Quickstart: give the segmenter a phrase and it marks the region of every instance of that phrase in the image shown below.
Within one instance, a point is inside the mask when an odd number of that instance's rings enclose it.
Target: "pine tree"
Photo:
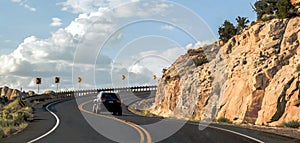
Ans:
[[[245,27],[247,27],[247,24],[250,22],[247,17],[242,17],[238,16],[236,19],[237,23],[238,24],[236,30],[237,28],[237,34],[240,34]]]
[[[221,27],[220,26],[218,31],[219,35],[219,39],[225,43],[231,38],[235,35],[236,35],[237,31],[237,30],[233,24],[227,20],[225,20],[225,21]]]
[[[290,0],[277,0],[277,5],[278,9],[277,14],[276,12],[278,18],[287,18],[291,16],[290,10],[291,12],[293,8],[293,6],[290,2]]]

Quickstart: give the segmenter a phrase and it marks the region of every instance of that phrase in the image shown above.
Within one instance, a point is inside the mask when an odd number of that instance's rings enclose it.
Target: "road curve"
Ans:
[[[107,143],[124,142],[139,143],[143,142],[144,143],[155,142],[157,139],[157,135],[161,132],[152,130],[145,125],[156,123],[162,120],[161,118],[154,118],[142,117],[131,113],[123,106],[124,116],[113,116],[108,113],[95,114],[91,112],[92,103],[90,101],[94,96],[88,96],[86,97],[80,97],[76,99],[70,100],[57,104],[48,106],[51,111],[57,115],[60,120],[60,124],[52,133],[37,141],[42,143],[47,142],[62,142],[79,143],[83,142],[92,143],[96,143],[100,142]],[[299,140],[287,137],[237,127],[233,127],[221,125],[213,125],[203,130],[198,129],[199,124],[194,122],[187,122],[183,127],[171,136],[163,140],[159,141],[159,143],[192,143],[196,142],[199,143],[203,142],[204,143],[208,142],[213,143],[233,142],[242,143],[254,143],[259,141],[276,143],[295,142],[299,142]],[[47,131],[48,131],[56,124],[55,119],[50,113],[45,110],[38,110],[37,113],[40,119],[33,122],[25,131],[21,133],[3,140],[4,143],[11,143],[26,142],[42,135]],[[243,134],[254,138],[258,141],[236,134],[237,133]]]
[[[133,128],[139,133],[140,137],[140,143],[144,143],[145,139],[144,134],[145,134],[147,139],[146,141],[147,143],[151,143],[151,137],[148,131],[147,131],[143,128],[142,127],[131,122],[125,121],[127,120],[123,120],[110,116],[101,114],[97,114],[92,112],[85,109],[84,109],[83,105],[84,106],[87,104],[91,104],[93,100],[88,100],[90,101],[87,101],[83,103],[81,103],[78,107],[80,111],[96,116],[97,116],[109,119],[114,120],[127,125],[131,126]]]
[[[58,116],[53,112],[49,109],[49,107],[58,103],[63,102],[61,101],[62,100],[51,103],[46,106],[46,110],[51,114],[52,114],[55,119],[56,119],[56,122],[52,129],[50,130],[44,134],[36,138],[29,141],[27,142],[29,143],[33,143],[45,137],[50,134],[59,126],[60,122],[60,120]]]

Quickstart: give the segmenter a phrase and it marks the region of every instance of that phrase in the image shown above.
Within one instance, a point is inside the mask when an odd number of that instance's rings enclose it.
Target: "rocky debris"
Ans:
[[[130,108],[137,110],[148,110],[152,108],[155,101],[155,100],[154,96],[153,98],[149,98],[135,102],[134,103],[129,105],[129,109]]]
[[[219,48],[214,46],[220,52],[211,56],[207,51],[208,48],[191,49],[184,55],[178,58],[168,69],[164,70],[163,76],[159,81],[157,93],[155,100],[155,106],[151,112],[160,116],[181,118],[199,120],[203,120],[207,117],[219,118],[224,117],[236,123],[247,123],[276,126],[284,122],[292,120],[300,120],[299,77],[300,79],[300,50],[299,46],[300,32],[300,17],[296,17],[291,19],[274,19],[268,22],[260,22],[250,27],[242,33],[233,37]]]

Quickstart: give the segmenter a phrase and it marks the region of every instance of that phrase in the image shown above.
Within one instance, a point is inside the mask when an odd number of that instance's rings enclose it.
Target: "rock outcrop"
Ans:
[[[239,35],[235,36],[219,48],[215,44],[208,47],[190,50],[189,49],[188,53],[178,58],[168,69],[164,70],[163,76],[159,81],[155,104],[151,112],[162,116],[184,118],[198,120],[203,120],[208,117],[215,118],[225,117],[232,121],[239,123],[245,122],[262,125],[277,125],[285,121],[296,120],[300,120],[300,92],[299,88],[300,68],[300,49],[299,45],[300,33],[300,17],[296,17],[291,19],[274,19],[268,22],[258,23],[250,27]],[[220,49],[217,55],[206,52],[212,47],[217,50]]]
[[[300,7],[299,3],[300,5],[300,0],[291,0],[291,4],[293,4],[298,12],[299,14],[300,12]]]
[[[6,86],[5,86],[1,88],[0,89],[0,98],[5,97],[9,100],[14,100],[14,99],[19,97],[20,96],[25,97],[23,96],[27,96],[27,94],[19,91],[20,90],[14,89],[12,89]]]
[[[300,4],[300,0],[291,0],[291,2],[293,5],[297,5],[299,2]]]

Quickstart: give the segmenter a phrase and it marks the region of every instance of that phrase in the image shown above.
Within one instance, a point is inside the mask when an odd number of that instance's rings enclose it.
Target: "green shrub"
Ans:
[[[217,119],[217,122],[222,123],[232,123],[230,120],[224,117],[221,117]]]
[[[236,27],[237,33],[238,34],[240,34],[241,33],[243,29],[247,27],[249,22],[250,22],[247,17],[242,17],[238,16],[236,19],[237,25],[237,29]]]
[[[283,126],[291,128],[299,128],[300,124],[298,121],[294,120],[286,122],[285,123],[284,121]]]
[[[257,15],[257,20],[267,21],[276,17],[279,18],[288,18],[299,15],[300,14],[296,12],[295,6],[292,5],[290,1],[291,0],[260,0],[256,1],[253,7]]]
[[[219,35],[219,39],[225,43],[231,38],[236,35],[237,31],[236,27],[230,22],[227,20],[226,19],[221,27],[219,27],[218,31]]]
[[[11,102],[2,108],[0,110],[0,139],[12,134],[23,129],[28,125],[25,121],[27,121],[28,118],[32,118],[33,116],[31,107],[23,107],[23,108],[19,105],[19,101],[18,99]]]
[[[19,104],[19,100],[17,100],[19,99],[15,100],[7,105],[3,107],[5,108],[3,109],[10,110],[17,110],[21,108],[21,106]]]
[[[278,0],[277,2],[277,6],[278,8],[277,13],[276,13],[278,18],[286,18],[291,16],[291,15],[290,11],[294,8],[292,4],[291,5],[290,0]]]
[[[1,140],[1,139],[5,137],[4,134],[3,130],[2,129],[1,127],[0,130],[0,142]]]

